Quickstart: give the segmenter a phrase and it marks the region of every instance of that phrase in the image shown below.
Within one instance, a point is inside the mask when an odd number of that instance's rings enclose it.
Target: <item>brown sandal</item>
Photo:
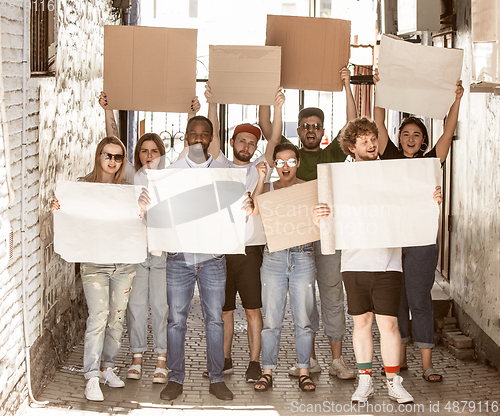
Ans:
[[[313,381],[309,375],[301,375],[299,378],[299,388],[304,392],[311,392],[315,391],[316,387],[316,385]],[[313,388],[305,388],[309,386],[313,386]]]
[[[268,390],[273,384],[272,380],[272,376],[269,374],[262,374],[259,378],[257,382],[255,382],[254,386],[254,390],[258,392],[263,392]],[[255,386],[264,386],[264,388],[258,388]]]

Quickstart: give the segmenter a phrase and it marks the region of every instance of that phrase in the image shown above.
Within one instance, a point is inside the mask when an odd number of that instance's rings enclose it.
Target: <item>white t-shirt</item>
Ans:
[[[218,162],[214,160],[210,154],[208,154],[208,159],[204,162],[200,164],[195,163],[190,159],[189,154],[184,157],[178,160],[166,168],[224,168],[227,167]]]
[[[376,272],[395,271],[402,272],[402,248],[379,248],[377,249],[344,249],[341,253],[341,272],[348,271],[357,271]],[[346,160],[346,163],[356,162],[352,158],[350,161]]]
[[[348,271],[357,271],[376,272],[395,271],[402,272],[402,252],[401,248],[380,248],[376,249],[346,249],[342,250],[341,259],[341,272]]]
[[[221,151],[216,161],[223,165],[223,167],[236,168],[247,168],[246,185],[247,189],[251,194],[255,190],[259,177],[258,172],[255,166],[262,161],[266,161],[265,154],[255,160],[245,165],[235,165],[232,161],[228,160]],[[249,216],[247,222],[245,232],[245,245],[248,246],[262,245],[266,244],[266,241],[263,227],[260,215],[255,217]],[[270,170],[269,168],[268,175],[270,175]]]

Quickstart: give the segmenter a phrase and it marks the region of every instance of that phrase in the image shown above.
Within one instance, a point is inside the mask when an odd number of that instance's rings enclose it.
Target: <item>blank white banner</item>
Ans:
[[[96,183],[57,181],[56,195],[60,205],[60,210],[54,211],[54,250],[65,260],[69,262],[87,262],[104,264],[115,263],[140,263],[145,260],[147,253],[147,245],[146,228],[139,216],[139,210],[134,186]]]
[[[428,245],[436,242],[438,227],[439,207],[433,196],[436,186],[441,186],[441,170],[438,158],[420,158],[407,160],[394,160],[323,164],[318,165],[318,177],[319,191],[321,195],[330,194],[321,201],[333,208],[334,234],[321,231],[322,246],[328,246],[343,249],[384,248]],[[326,238],[334,238],[334,245]]]
[[[148,246],[150,251],[157,250],[173,252],[232,254],[245,254],[245,212],[241,209],[246,190],[246,169],[222,169],[181,169],[147,170],[149,184],[148,188],[152,203],[147,212],[148,234]]]
[[[383,35],[381,41],[378,65],[380,77],[375,94],[375,105],[382,108],[411,113],[419,116],[440,119],[444,119],[455,99],[456,82],[460,79],[463,59],[463,50],[434,47],[414,44]]]

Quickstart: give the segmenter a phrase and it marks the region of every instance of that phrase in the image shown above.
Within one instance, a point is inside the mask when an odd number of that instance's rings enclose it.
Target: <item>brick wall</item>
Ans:
[[[22,1],[11,0],[8,7],[2,7],[2,48],[6,106],[10,132],[11,166],[16,198],[12,205],[8,206],[3,139],[0,147],[0,415],[14,414],[21,404],[26,404],[27,392],[23,329],[21,236],[21,209],[24,215],[24,224],[27,324],[28,344],[31,348],[32,386],[35,393],[42,383],[42,379],[75,343],[80,341],[83,334],[86,314],[83,293],[73,265],[63,262],[52,248],[53,226],[47,202],[54,192],[56,179],[73,179],[89,171],[95,145],[104,135],[104,115],[97,101],[102,84],[103,24],[110,24],[110,1],[96,0],[89,2],[62,0],[57,1],[58,44],[55,76],[46,78],[30,78],[28,69],[26,84],[24,192],[21,196],[21,182],[22,102],[23,98],[22,79],[23,18]],[[13,230],[13,258],[9,260],[8,235],[11,226]]]

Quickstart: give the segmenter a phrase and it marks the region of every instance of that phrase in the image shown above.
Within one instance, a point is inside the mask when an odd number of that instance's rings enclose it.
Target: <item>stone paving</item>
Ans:
[[[295,362],[295,351],[290,309],[286,315],[282,335],[278,368],[274,375],[274,389],[263,393],[255,392],[252,385],[245,382],[244,375],[248,360],[245,316],[240,304],[235,314],[235,335],[232,354],[235,373],[226,377],[226,383],[236,397],[230,402],[220,401],[208,393],[209,381],[201,376],[206,367],[205,338],[199,298],[195,295],[188,324],[186,356],[186,379],[183,393],[174,402],[162,401],[159,396],[164,385],[152,384],[152,376],[156,362],[152,350],[145,354],[142,380],[126,380],[126,372],[131,360],[131,355],[128,351],[128,338],[125,331],[122,347],[116,363],[121,377],[126,383],[125,388],[115,389],[103,386],[104,402],[88,402],[84,395],[85,381],[82,372],[83,342],[75,348],[67,361],[36,397],[40,401],[50,401],[44,408],[33,407],[21,409],[17,416],[102,415],[156,416],[165,415],[220,415],[229,413],[255,416],[303,414],[307,413],[344,415],[349,414],[367,415],[372,414],[416,415],[459,414],[500,415],[500,373],[495,369],[473,361],[464,362],[454,359],[443,346],[436,346],[434,353],[434,366],[445,376],[442,383],[430,383],[423,380],[419,360],[419,352],[412,344],[408,348],[408,358],[409,370],[402,373],[405,388],[415,397],[415,403],[410,405],[400,405],[389,400],[381,371],[382,367],[378,331],[374,325],[375,352],[374,367],[375,396],[367,406],[351,406],[350,398],[355,388],[355,380],[341,380],[328,375],[329,347],[323,330],[318,333],[316,344],[317,355],[322,368],[321,373],[313,377],[318,386],[315,393],[304,393],[299,390],[297,378],[289,377],[286,370]],[[352,347],[352,320],[348,315],[346,340],[344,344],[344,356],[349,365],[355,367],[355,359]],[[152,336],[147,342],[152,346]]]

